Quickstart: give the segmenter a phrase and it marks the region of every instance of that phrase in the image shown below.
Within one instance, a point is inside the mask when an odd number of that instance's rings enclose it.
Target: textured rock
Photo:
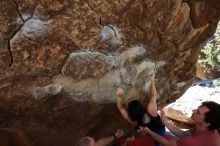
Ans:
[[[33,86],[32,92],[33,96],[35,99],[36,100],[40,100],[45,97],[57,95],[57,94],[61,93],[62,90],[62,86],[60,85],[47,85],[49,86],[41,87],[37,87]]]
[[[101,53],[97,52],[83,52],[81,53],[74,53],[70,54],[70,55],[62,70],[62,74],[66,76],[70,76],[74,79],[78,79],[79,80],[90,77],[99,77],[103,76],[104,73],[111,70],[119,65],[119,62],[117,58],[113,56],[107,56]]]
[[[181,111],[173,109],[174,108],[167,107],[169,108],[165,108],[162,110],[166,113],[164,114],[168,116],[167,117],[171,119],[185,124],[193,125],[196,123],[189,117],[188,117],[181,112]]]
[[[109,119],[105,122],[106,115],[112,116],[116,114],[115,105],[110,106],[106,110],[105,103],[112,104],[116,101],[115,90],[118,86],[122,86],[126,92],[126,102],[134,98],[142,100],[149,91],[150,84],[149,79],[152,73],[156,68],[156,75],[159,99],[169,101],[180,96],[191,83],[195,70],[194,64],[200,49],[200,45],[214,33],[217,23],[220,18],[219,12],[220,4],[217,0],[203,1],[183,0],[145,0],[147,1],[137,0],[104,1],[100,0],[95,1],[89,0],[84,1],[78,0],[37,0],[1,0],[0,5],[0,99],[1,110],[0,115],[3,115],[0,124],[1,128],[15,128],[22,129],[26,127],[25,132],[33,142],[33,145],[70,145],[83,135],[98,133],[98,128],[102,129],[102,126],[107,125],[112,129],[109,123],[114,123]],[[53,84],[61,85],[65,91],[59,92],[49,92]],[[33,92],[33,86],[37,87],[37,95],[35,100]],[[53,142],[51,137],[62,135],[60,139]],[[94,103],[94,106],[86,107],[86,102]],[[75,140],[64,136],[74,134]],[[56,115],[50,115],[52,111],[61,113]],[[80,101],[78,106],[69,103]],[[21,116],[19,120],[12,120],[18,118],[17,114]],[[35,112],[37,116],[29,116]],[[72,107],[70,110],[64,107]],[[101,122],[95,122],[94,118]],[[70,129],[65,125],[70,125]]]
[[[55,77],[53,82],[56,84],[60,84],[64,86],[65,90],[70,93],[70,95],[78,101],[91,100],[91,99],[97,101],[116,101],[115,93],[116,89],[120,86],[126,89],[126,94],[130,96],[127,97],[134,97],[138,98],[143,97],[143,94],[147,92],[149,93],[149,88],[147,88],[147,91],[144,91],[146,87],[150,86],[150,82],[149,78],[147,78],[149,74],[152,74],[154,68],[150,68],[156,64],[152,62],[143,62],[142,64],[138,64],[131,67],[129,65],[127,68],[123,68],[118,70],[111,71],[106,74],[99,79],[91,78],[85,79],[81,81],[78,81],[70,77],[62,76],[60,75]]]
[[[113,26],[105,25],[107,26],[103,26],[101,33],[101,36],[102,40],[112,47],[117,47],[117,48],[122,46],[123,44],[123,40],[121,39],[122,37],[117,27]]]

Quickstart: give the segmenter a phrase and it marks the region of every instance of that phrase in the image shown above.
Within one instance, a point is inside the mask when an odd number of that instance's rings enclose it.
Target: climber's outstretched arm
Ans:
[[[151,98],[147,106],[147,110],[150,115],[154,117],[156,117],[158,115],[157,108],[157,102],[156,104],[157,96],[157,92],[156,85],[154,77],[155,77],[155,73],[153,73],[153,75],[151,77]]]
[[[138,125],[137,124],[137,123],[132,121],[129,116],[128,113],[124,107],[122,102],[123,98],[124,92],[122,88],[118,88],[116,95],[117,93],[117,107],[120,112],[125,119],[131,124],[134,126]]]

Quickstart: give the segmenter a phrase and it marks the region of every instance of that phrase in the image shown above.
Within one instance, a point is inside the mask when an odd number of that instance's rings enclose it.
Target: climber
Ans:
[[[153,74],[151,77],[151,92],[152,96],[149,102],[146,107],[138,101],[136,100],[134,100],[128,103],[127,110],[124,108],[122,104],[122,100],[124,93],[123,89],[119,88],[118,89],[116,95],[117,93],[117,107],[120,112],[125,119],[131,124],[135,127],[137,128],[140,126],[147,127],[151,129],[153,131],[162,136],[166,135],[165,134],[165,127],[161,120],[161,119],[157,111],[157,105],[156,101],[157,97],[157,92],[155,82],[154,76],[155,78],[155,73],[153,73]],[[161,144],[157,143],[156,143],[157,146]]]
[[[167,140],[159,135],[148,128],[143,128],[138,131],[146,133],[150,135],[156,140],[165,146],[220,146],[220,104],[216,103],[212,101],[206,101],[201,104],[197,109],[193,111],[191,118],[191,119],[195,121],[195,128],[185,131],[183,131],[167,122],[167,119],[163,111],[161,113],[161,117],[163,122],[170,131],[175,135],[181,139],[175,140]]]

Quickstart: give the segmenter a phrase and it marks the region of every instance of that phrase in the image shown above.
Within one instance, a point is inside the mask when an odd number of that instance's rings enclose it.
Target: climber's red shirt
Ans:
[[[220,136],[217,131],[198,132],[197,132],[194,130],[192,130],[192,135],[188,136],[185,137],[181,139],[176,141],[177,146],[220,146]]]

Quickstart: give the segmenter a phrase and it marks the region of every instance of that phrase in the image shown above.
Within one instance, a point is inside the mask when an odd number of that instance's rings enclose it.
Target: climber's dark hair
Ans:
[[[205,114],[205,119],[204,117],[205,122],[211,124],[208,127],[209,130],[218,130],[219,134],[220,132],[220,104],[217,103],[212,101],[205,101],[207,102],[203,102],[202,105],[203,106],[207,107],[210,110],[206,113]]]
[[[128,114],[132,121],[136,121],[134,122],[141,123],[142,121],[142,119],[144,115],[146,112],[146,107],[137,100],[132,100],[132,101],[128,103],[128,107],[127,108]]]

